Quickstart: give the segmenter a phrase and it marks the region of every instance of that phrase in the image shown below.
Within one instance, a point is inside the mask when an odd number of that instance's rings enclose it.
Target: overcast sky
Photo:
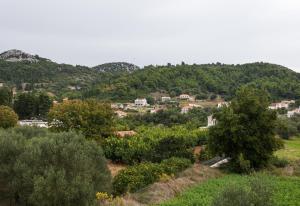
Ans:
[[[60,63],[78,64],[92,66],[103,63],[117,61],[131,62],[140,66],[154,64],[179,63],[183,60],[187,63],[207,63],[218,62],[234,64],[262,61],[280,64],[300,72],[300,0],[294,0],[46,0],[0,0],[0,52],[10,49],[20,49],[30,53],[39,55]]]

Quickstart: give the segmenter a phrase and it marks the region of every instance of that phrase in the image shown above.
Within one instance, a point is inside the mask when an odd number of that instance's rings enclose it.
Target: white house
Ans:
[[[296,102],[293,100],[289,101],[285,100],[287,101],[283,101],[276,103],[272,103],[269,107],[269,109],[275,109],[273,110],[278,109],[279,109],[283,108],[288,109],[289,105],[290,104]]]
[[[226,107],[229,106],[229,102],[219,102],[217,106],[217,108],[220,108],[226,106]]]
[[[296,114],[300,114],[300,106],[299,108],[294,110],[290,111],[287,112],[287,117],[289,118],[295,115]]]
[[[4,83],[0,82],[0,88],[4,86]]]
[[[179,99],[183,100],[187,100],[191,98],[190,97],[188,94],[181,94],[179,97]]]
[[[171,97],[167,96],[163,96],[162,98],[161,96],[161,101],[163,102],[167,102],[171,100]]]
[[[148,106],[147,100],[145,98],[141,99],[140,100],[139,98],[135,100],[135,106],[138,107],[143,107]]]
[[[213,118],[213,115],[211,115],[207,117],[207,122],[208,120],[207,127],[208,127],[216,125],[216,119]]]

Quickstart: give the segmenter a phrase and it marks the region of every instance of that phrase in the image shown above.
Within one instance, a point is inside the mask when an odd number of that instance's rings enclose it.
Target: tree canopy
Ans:
[[[10,107],[6,106],[1,106],[0,104],[0,128],[7,128],[16,126],[18,121],[18,116]]]
[[[90,99],[86,101],[74,100],[66,101],[60,104],[55,104],[49,112],[48,117],[48,121],[50,126],[52,130],[57,131],[65,131],[74,130],[83,133],[86,137],[91,138],[106,137],[112,134],[113,128],[113,118],[114,114],[109,104],[105,103],[101,103],[95,100]]]
[[[272,111],[268,109],[269,102],[267,93],[260,90],[248,87],[242,87],[236,94],[236,96],[228,107],[225,107],[214,115],[217,121],[217,124],[209,128],[209,148],[213,154],[223,155],[224,153],[228,158],[229,156],[236,170],[242,170],[242,165],[252,168],[260,168],[266,165],[271,157],[274,151],[278,149],[280,145],[280,140],[275,138],[276,116],[276,112]]]
[[[1,192],[0,196],[4,195],[14,202],[18,205],[49,206],[54,205],[58,206],[75,205],[81,206],[92,205],[95,203],[95,194],[98,192],[111,192],[111,177],[101,148],[95,141],[87,141],[83,136],[72,133],[50,133],[39,130],[37,132],[25,130],[36,130],[36,128],[24,128],[21,130],[0,130],[0,158],[1,166],[0,173],[1,187],[5,188],[4,193]]]

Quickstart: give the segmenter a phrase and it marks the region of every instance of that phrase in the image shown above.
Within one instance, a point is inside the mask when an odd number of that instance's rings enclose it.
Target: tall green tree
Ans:
[[[114,123],[113,118],[114,114],[109,104],[105,103],[101,103],[95,100],[89,100],[85,101],[77,100],[71,100],[62,103],[54,105],[49,112],[48,117],[48,121],[51,126],[51,129],[55,131],[65,131],[74,130],[83,133],[86,137],[91,138],[107,137],[112,134],[113,130],[113,125]]]
[[[36,97],[31,93],[21,93],[17,98],[14,103],[14,109],[21,119],[29,119],[35,116],[36,112]]]
[[[44,93],[42,93],[38,95],[36,101],[37,101],[36,104],[36,112],[37,116],[42,117],[42,118],[46,117],[49,111],[52,104],[51,98],[49,97],[50,96]]]
[[[281,144],[280,140],[275,138],[276,117],[277,117],[275,112],[268,109],[269,102],[267,92],[249,87],[243,87],[237,91],[236,96],[228,107],[225,107],[219,112],[214,115],[217,121],[217,124],[209,129],[209,148],[213,154],[220,155],[226,154],[225,155],[231,158],[231,162],[236,170],[241,172],[245,169],[253,168],[256,169],[265,166],[268,162],[274,151],[275,151],[279,148]]]
[[[2,87],[4,88],[0,88],[0,105],[11,106],[12,104],[13,95],[11,89],[10,89],[6,87]]]

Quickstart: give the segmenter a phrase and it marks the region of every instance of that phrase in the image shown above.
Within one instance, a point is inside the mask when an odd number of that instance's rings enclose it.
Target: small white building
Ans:
[[[48,128],[48,122],[47,122],[40,120],[22,120],[17,123],[21,126],[26,126],[39,127]]]
[[[0,82],[0,88],[4,86],[4,83]]]
[[[229,106],[229,102],[219,102],[217,106],[217,108],[220,108]]]
[[[287,112],[287,117],[289,118],[297,114],[300,114],[300,106],[299,108],[294,110],[290,111]]]
[[[295,103],[295,100],[283,100],[283,101],[276,103],[272,103],[269,107],[269,109],[274,109],[274,110],[283,108],[288,109],[290,104]]]
[[[208,127],[216,125],[216,119],[213,118],[213,115],[211,115],[207,117],[207,122],[208,120],[207,127]]]
[[[162,98],[161,96],[161,101],[163,102],[167,102],[171,100],[171,97],[167,96],[163,96]]]
[[[179,97],[179,99],[184,100],[189,100],[190,98],[191,97],[187,94],[181,94]]]
[[[139,98],[135,100],[135,106],[138,107],[143,107],[148,106],[147,100],[145,98],[139,99]]]

